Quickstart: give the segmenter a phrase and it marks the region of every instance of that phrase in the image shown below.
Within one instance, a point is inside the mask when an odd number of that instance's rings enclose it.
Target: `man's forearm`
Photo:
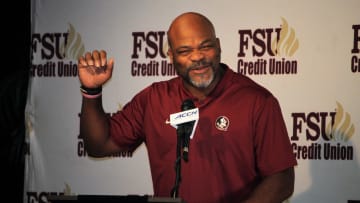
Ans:
[[[254,190],[248,199],[242,203],[280,203],[282,202],[291,196],[294,190],[294,168],[290,168],[280,172],[264,178],[261,182]]]
[[[109,126],[107,117],[103,109],[102,104],[101,97],[95,99],[91,99],[83,98],[82,107],[80,118],[80,134],[84,140],[86,149],[90,156],[94,156],[98,157],[105,156],[104,152],[104,146],[108,139],[109,135]]]

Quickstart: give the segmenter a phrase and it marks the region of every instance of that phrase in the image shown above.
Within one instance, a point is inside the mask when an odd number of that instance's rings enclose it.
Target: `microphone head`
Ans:
[[[195,108],[194,102],[190,99],[185,99],[187,100],[184,100],[181,106],[181,111],[184,111],[189,110]]]

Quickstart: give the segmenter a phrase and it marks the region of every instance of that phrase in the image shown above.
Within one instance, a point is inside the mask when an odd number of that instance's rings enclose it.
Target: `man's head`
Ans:
[[[174,65],[177,72],[185,81],[185,85],[194,87],[198,89],[206,89],[215,85],[219,81],[220,73],[220,54],[221,52],[219,39],[216,37],[215,30],[211,22],[204,16],[200,14],[192,12],[181,14],[181,15],[174,19],[169,28],[168,32],[168,36],[169,49],[168,53],[171,60]]]

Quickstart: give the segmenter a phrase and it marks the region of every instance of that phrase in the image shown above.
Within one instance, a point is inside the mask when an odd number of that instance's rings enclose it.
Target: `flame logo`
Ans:
[[[31,113],[26,112],[25,115],[25,124],[27,131],[28,136],[30,136],[31,132],[33,132],[34,128],[33,130],[33,123],[31,118],[31,116],[32,118]]]
[[[84,46],[82,42],[80,34],[76,32],[74,27],[69,22],[69,27],[68,34],[69,32],[68,38],[66,44],[64,42],[61,46],[61,50],[63,54],[64,53],[65,58],[70,59],[75,59],[77,60],[80,56],[84,54],[85,50]]]
[[[64,193],[64,195],[73,195],[75,194],[71,192],[71,189],[70,185],[69,185],[66,183],[65,182],[65,187],[63,191]]]
[[[330,122],[327,126],[325,133],[328,138],[334,140],[339,140],[348,141],[353,135],[355,131],[354,123],[353,125],[351,122],[351,117],[348,112],[344,112],[344,110],[342,106],[339,102],[336,102],[337,104],[335,119],[333,126]]]
[[[118,103],[118,111],[121,111],[123,109],[123,105],[120,103]]]
[[[280,33],[279,40],[275,39],[273,40],[271,45],[271,49],[276,56],[283,56],[281,55],[287,56],[291,56],[296,52],[299,47],[299,42],[295,35],[295,32],[293,28],[289,28],[287,21],[283,18],[281,18],[282,20],[282,26]]]
[[[168,41],[166,40],[162,48],[163,52],[164,53],[165,53],[168,58],[168,54],[169,46]]]

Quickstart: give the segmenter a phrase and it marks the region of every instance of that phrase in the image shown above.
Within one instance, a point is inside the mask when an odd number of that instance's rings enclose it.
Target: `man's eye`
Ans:
[[[208,50],[213,48],[215,46],[211,45],[205,45],[200,48],[202,50]]]
[[[179,49],[178,54],[182,55],[186,55],[186,54],[190,53],[190,50],[180,50]]]

